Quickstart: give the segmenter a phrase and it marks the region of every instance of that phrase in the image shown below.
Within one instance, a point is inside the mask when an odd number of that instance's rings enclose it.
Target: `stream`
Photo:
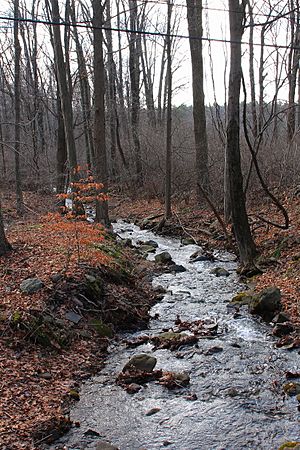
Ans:
[[[164,287],[167,291],[162,301],[151,309],[152,319],[147,330],[120,337],[132,339],[145,334],[154,335],[173,327],[178,314],[182,320],[191,322],[200,319],[212,319],[219,323],[217,334],[211,338],[200,339],[197,345],[182,347],[175,351],[164,349],[153,350],[153,344],[147,343],[135,348],[128,348],[120,341],[110,345],[106,366],[97,376],[83,384],[80,394],[80,401],[71,410],[71,420],[80,422],[80,428],[74,428],[50,449],[62,448],[71,450],[96,448],[97,440],[107,441],[121,450],[150,450],[166,448],[170,450],[231,450],[250,449],[277,450],[282,443],[300,439],[299,415],[296,398],[284,396],[281,386],[285,381],[285,371],[300,372],[299,353],[275,348],[275,339],[270,335],[271,329],[242,309],[237,315],[227,304],[236,293],[245,289],[240,283],[235,271],[236,263],[233,255],[223,252],[215,252],[216,262],[204,261],[190,263],[190,257],[199,247],[195,245],[181,245],[179,240],[157,236],[136,226],[120,221],[113,228],[123,238],[131,238],[133,242],[155,240],[159,246],[156,253],[168,251],[176,264],[183,265],[188,271],[175,274],[165,274],[155,277],[152,285]],[[115,383],[116,377],[130,357],[141,353],[149,353],[157,358],[157,364],[155,368],[178,372],[187,372],[190,376],[190,386],[181,389],[169,390],[155,381],[145,384],[138,393],[131,395]],[[217,276],[210,271],[216,267],[223,267],[229,272],[229,276]],[[148,259],[154,259],[154,254],[150,254]]]

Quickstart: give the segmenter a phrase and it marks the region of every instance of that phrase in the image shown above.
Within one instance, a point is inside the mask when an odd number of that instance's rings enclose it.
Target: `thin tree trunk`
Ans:
[[[12,248],[7,239],[5,233],[3,221],[2,210],[1,203],[1,199],[0,202],[0,256],[3,256],[9,252]]]
[[[143,179],[142,164],[140,143],[139,134],[139,117],[140,101],[139,92],[140,70],[139,64],[140,58],[137,42],[137,36],[134,31],[137,27],[137,0],[129,0],[130,10],[130,26],[131,30],[129,40],[129,66],[131,90],[131,123],[134,148],[135,173],[136,183],[139,187],[143,185]]]
[[[15,94],[14,102],[15,124],[15,166],[16,188],[16,207],[18,215],[23,215],[24,211],[24,207],[22,189],[21,181],[20,160],[20,144],[21,130],[20,125],[21,103],[20,80],[20,68],[21,52],[21,48],[19,40],[19,22],[15,19],[14,26],[14,42],[15,56],[14,79],[14,96]],[[15,0],[14,5],[14,17],[17,19],[19,18],[19,0]]]
[[[97,181],[102,183],[104,187],[102,193],[107,194],[108,179],[107,160],[105,132],[105,115],[104,98],[105,88],[104,83],[105,79],[104,72],[103,49],[103,36],[101,27],[103,26],[103,9],[104,7],[99,0],[92,0],[93,14],[93,18],[94,54],[94,138],[95,160],[95,166]],[[97,202],[96,209],[96,221],[102,223],[106,228],[110,226],[108,211],[108,203],[106,199],[105,201]]]
[[[171,44],[171,26],[172,4],[172,0],[168,0],[168,15],[166,43],[167,59],[167,110],[166,133],[166,159],[165,192],[165,219],[171,218],[172,214],[171,208],[172,174],[172,67]]]
[[[54,49],[58,83],[64,123],[65,135],[68,153],[68,158],[70,173],[70,177],[71,181],[76,178],[77,161],[76,148],[73,127],[73,119],[72,102],[67,75],[66,66],[63,54],[61,40],[59,23],[60,19],[58,0],[51,0],[52,10],[52,21],[58,25],[52,25]]]
[[[253,40],[254,28],[253,9],[249,0],[248,2],[249,16],[250,20],[249,43],[249,77],[250,81],[251,101],[252,128],[252,132],[255,139],[258,133],[257,115],[256,104],[255,82],[254,65],[254,49]]]

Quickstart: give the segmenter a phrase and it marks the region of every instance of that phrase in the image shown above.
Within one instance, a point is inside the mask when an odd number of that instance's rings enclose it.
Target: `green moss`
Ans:
[[[80,399],[80,397],[79,392],[73,389],[72,388],[69,392],[69,396],[73,399],[77,401],[81,400]]]
[[[251,301],[252,297],[249,293],[245,292],[241,292],[234,296],[230,302],[231,303],[233,304],[246,305]]]
[[[12,314],[11,318],[11,322],[12,320],[13,325],[16,325],[20,323],[22,319],[22,315],[20,311],[16,311]]]

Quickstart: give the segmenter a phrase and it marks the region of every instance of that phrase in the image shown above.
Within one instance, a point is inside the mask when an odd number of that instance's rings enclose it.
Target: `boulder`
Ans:
[[[263,290],[256,295],[254,295],[249,303],[249,310],[251,314],[259,315],[266,321],[271,321],[281,308],[281,294],[280,290],[276,287],[270,287]]]
[[[172,258],[170,254],[171,253],[165,252],[160,253],[155,256],[155,262],[159,264],[173,264]]]
[[[20,284],[20,288],[22,292],[28,294],[32,294],[38,291],[44,287],[44,285],[43,281],[38,278],[30,278],[25,280]]]
[[[134,356],[127,362],[123,368],[122,372],[139,370],[145,372],[152,372],[157,362],[156,358],[150,355],[146,354],[139,354]]]
[[[213,269],[209,272],[213,274],[214,274],[218,277],[228,277],[230,274],[227,270],[221,267],[217,267]]]

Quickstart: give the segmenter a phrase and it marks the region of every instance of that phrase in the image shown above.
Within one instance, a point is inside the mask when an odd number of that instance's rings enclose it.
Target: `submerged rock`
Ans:
[[[290,396],[295,396],[299,394],[300,394],[300,383],[298,382],[288,382],[283,385],[283,389],[286,394]]]
[[[213,269],[209,272],[213,274],[214,274],[218,277],[228,277],[230,274],[227,270],[221,267],[217,267]]]
[[[119,448],[107,442],[103,441],[96,443],[96,450],[119,450]]]
[[[168,272],[173,273],[182,273],[187,271],[187,270],[183,265],[179,265],[175,264],[173,266],[172,264],[169,270],[168,268]]]
[[[157,362],[156,358],[150,355],[146,354],[141,354],[133,356],[128,362],[127,362],[123,368],[122,372],[139,370],[140,371],[148,372],[152,372]]]
[[[28,294],[32,294],[38,291],[44,287],[44,285],[43,281],[38,278],[29,278],[25,280],[20,284],[20,288],[22,292]]]
[[[263,290],[258,294],[253,296],[249,304],[249,310],[251,314],[259,315],[266,321],[271,321],[281,308],[281,294],[280,290],[276,287],[270,287]]]

